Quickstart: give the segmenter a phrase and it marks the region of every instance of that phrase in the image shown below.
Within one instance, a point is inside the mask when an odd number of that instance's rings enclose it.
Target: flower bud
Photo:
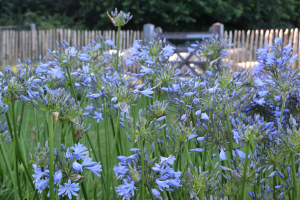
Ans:
[[[129,165],[128,164],[130,171],[130,175],[133,181],[135,182],[139,182],[141,179],[141,178],[138,172]]]

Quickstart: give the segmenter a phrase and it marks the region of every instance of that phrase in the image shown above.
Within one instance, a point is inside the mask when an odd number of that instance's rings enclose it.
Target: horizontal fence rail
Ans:
[[[274,45],[274,39],[278,37],[281,39],[283,47],[290,43],[292,44],[293,50],[293,55],[300,54],[300,37],[299,33],[298,28],[294,29],[290,29],[282,30],[284,29],[256,30],[244,30],[224,31],[224,38],[229,39],[229,44],[234,46],[228,51],[228,56],[223,58],[223,63],[231,65],[233,71],[240,71],[242,67],[248,69],[253,67],[259,64],[256,62],[257,58],[256,51],[266,45],[266,41],[270,45]],[[292,69],[300,69],[300,62],[293,62]]]
[[[36,57],[40,55],[43,57],[47,56],[47,50],[48,48],[52,50],[57,48],[56,41],[60,42],[67,41],[69,45],[85,45],[90,43],[92,39],[96,38],[96,36],[101,35],[105,38],[109,37],[109,39],[113,40],[116,45],[117,37],[117,31],[113,30],[82,30],[60,29],[52,29],[48,30],[0,30],[0,64],[2,68],[8,64],[13,65],[17,64],[18,58],[24,61],[28,58]],[[130,48],[133,41],[138,40],[143,38],[143,31],[133,30],[123,30],[120,34],[121,39],[120,42],[120,49],[125,49]]]

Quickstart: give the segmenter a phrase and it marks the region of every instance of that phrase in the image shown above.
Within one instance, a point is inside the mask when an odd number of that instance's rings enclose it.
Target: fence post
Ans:
[[[36,55],[37,44],[36,43],[36,34],[37,36],[36,31],[36,24],[32,23],[33,24],[30,24],[31,31],[32,47],[30,54],[31,54],[31,57],[35,57]]]
[[[158,38],[162,39],[164,38],[160,38],[160,35],[163,31],[161,27],[155,27],[155,28],[154,32],[158,35],[157,36],[156,40],[158,40]]]
[[[222,39],[224,35],[223,36],[224,32],[224,25],[222,23],[216,22],[218,23],[214,23],[209,29],[209,32],[215,34],[219,34],[219,35]]]
[[[148,45],[149,43],[149,42],[153,41],[154,35],[154,30],[155,26],[153,24],[147,23],[149,24],[144,24],[143,27],[143,31],[144,39],[143,37],[144,45]]]
[[[218,34],[222,39],[224,36],[224,25],[222,23],[216,22],[218,23],[214,23],[209,29],[209,32],[214,34],[214,35]],[[219,59],[218,63],[221,67],[223,65],[223,61],[222,60],[223,56],[220,55],[220,59]]]

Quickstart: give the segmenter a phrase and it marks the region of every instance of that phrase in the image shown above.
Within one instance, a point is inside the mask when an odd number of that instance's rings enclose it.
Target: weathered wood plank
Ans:
[[[297,54],[298,44],[298,33],[299,35],[298,30],[298,29],[297,27],[294,31],[293,44],[293,56]],[[296,61],[294,61],[292,67],[293,70],[297,69],[296,68]]]
[[[250,68],[254,67],[253,66],[252,62],[253,60],[252,61],[253,57],[253,47],[254,43],[253,45],[254,39],[254,30],[251,31],[250,46],[249,48],[250,54],[249,54]]]
[[[255,32],[255,36],[254,49],[254,61],[256,61],[257,60],[256,55],[258,45],[259,31],[260,30],[256,30]]]

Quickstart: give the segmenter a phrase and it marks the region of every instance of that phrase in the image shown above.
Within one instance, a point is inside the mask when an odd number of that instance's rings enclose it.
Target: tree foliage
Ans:
[[[9,25],[27,25],[31,23],[36,23],[37,27],[41,29],[58,27],[62,28],[85,29],[112,29],[113,27],[106,14],[106,11],[114,10],[115,7],[126,12],[131,12],[134,17],[125,28],[128,29],[142,29],[143,24],[148,23],[152,23],[163,28],[164,31],[196,31],[207,30],[213,23],[218,22],[225,24],[225,29],[288,28],[300,26],[300,2],[293,0],[212,0],[114,0],[88,0],[19,0],[14,0],[8,1],[4,0],[0,0],[0,26]]]

